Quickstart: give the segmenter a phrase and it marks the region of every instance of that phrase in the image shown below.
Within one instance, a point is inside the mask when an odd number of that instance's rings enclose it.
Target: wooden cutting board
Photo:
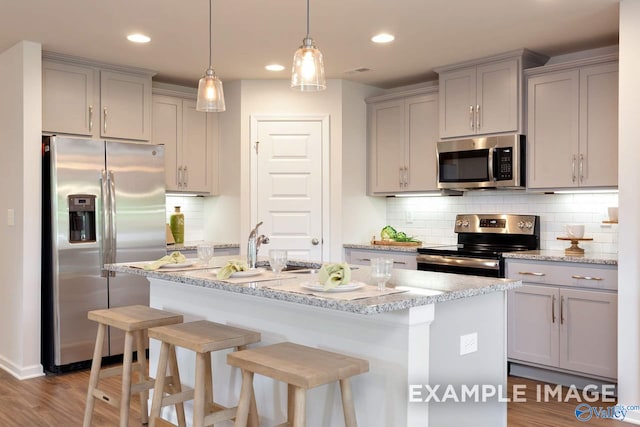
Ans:
[[[398,242],[390,240],[374,240],[370,243],[374,245],[395,246],[421,246],[423,242]]]

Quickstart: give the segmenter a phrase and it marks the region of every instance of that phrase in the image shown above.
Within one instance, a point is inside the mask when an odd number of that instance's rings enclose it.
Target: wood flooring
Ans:
[[[83,417],[89,374],[88,370],[54,376],[46,376],[23,381],[19,381],[0,369],[0,427],[60,427],[81,426]],[[560,427],[571,426],[594,427],[626,427],[630,425],[617,421],[594,418],[586,422],[577,421],[574,414],[577,402],[557,402],[539,403],[535,402],[535,393],[537,382],[515,377],[509,377],[509,390],[513,384],[522,384],[526,386],[527,403],[509,403],[508,408],[508,427]],[[96,402],[92,426],[118,426],[118,413],[116,409],[100,402]],[[133,395],[129,426],[140,427],[140,407],[138,395]],[[109,378],[101,381],[101,388],[110,393],[119,393],[119,378]],[[612,403],[602,403],[601,406],[612,406]],[[437,427],[456,427],[454,426],[433,426]]]

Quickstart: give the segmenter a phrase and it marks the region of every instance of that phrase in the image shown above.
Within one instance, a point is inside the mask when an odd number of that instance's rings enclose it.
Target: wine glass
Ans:
[[[371,258],[371,278],[377,282],[379,292],[385,290],[386,282],[392,277],[393,260],[389,258]]]
[[[278,278],[282,270],[286,267],[287,261],[287,250],[273,249],[269,251],[269,263],[272,270],[276,275]]]
[[[209,243],[203,243],[198,245],[197,246],[197,256],[201,264],[206,267],[209,266],[209,261],[213,258],[214,254],[214,245]]]

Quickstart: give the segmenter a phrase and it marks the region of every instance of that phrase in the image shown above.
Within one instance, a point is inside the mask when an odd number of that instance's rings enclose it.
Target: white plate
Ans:
[[[326,292],[346,292],[358,289],[364,287],[366,283],[358,282],[352,282],[348,284],[344,285],[339,285],[336,287],[326,290],[324,289],[324,285],[316,282],[311,283],[304,283],[300,285],[307,289],[315,291]]]
[[[260,274],[266,270],[263,268],[254,268],[256,269],[251,269],[243,271],[235,272],[230,275],[230,278],[238,278],[255,276]],[[216,276],[219,270],[216,270],[212,272]]]
[[[184,261],[186,262],[178,263],[173,263],[162,265],[161,268],[170,268],[168,269],[175,268],[182,268],[191,266],[196,263],[194,262],[196,261]]]

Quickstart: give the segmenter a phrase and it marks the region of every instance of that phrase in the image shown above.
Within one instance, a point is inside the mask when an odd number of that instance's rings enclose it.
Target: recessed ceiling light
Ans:
[[[146,43],[150,42],[151,38],[143,34],[137,33],[135,34],[131,34],[127,36],[127,39],[132,42],[139,43]]]
[[[285,69],[285,67],[279,64],[272,64],[265,66],[266,67],[264,68],[270,71],[281,71]]]
[[[371,40],[376,43],[387,43],[391,42],[396,38],[392,35],[387,33],[381,33],[372,37]]]

